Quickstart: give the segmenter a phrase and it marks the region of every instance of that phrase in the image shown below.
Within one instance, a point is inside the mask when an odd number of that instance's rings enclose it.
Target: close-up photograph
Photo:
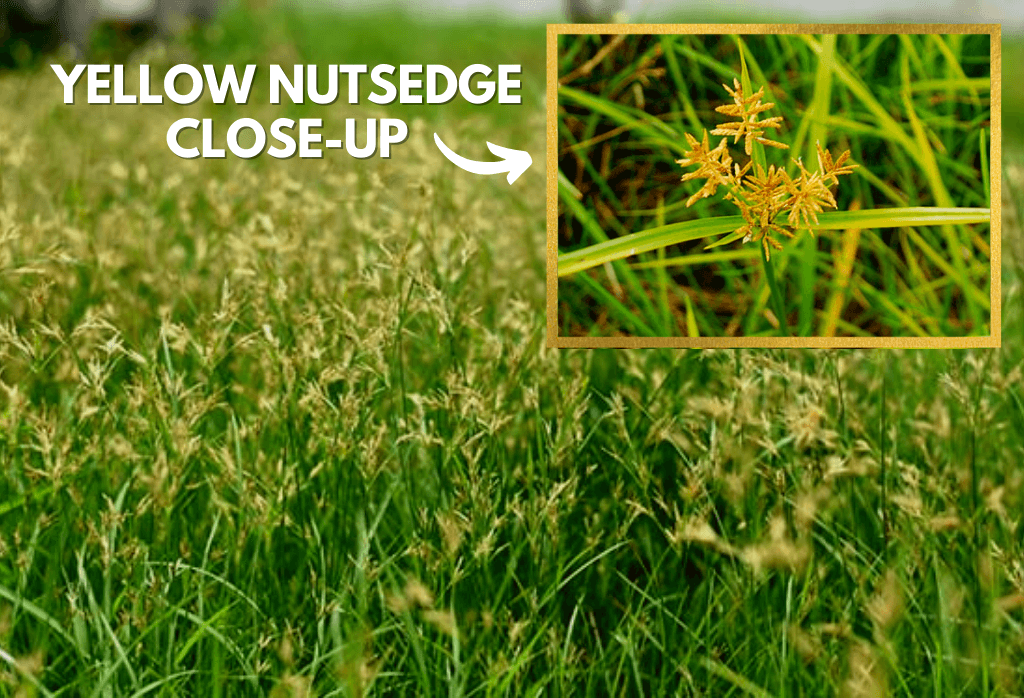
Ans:
[[[998,337],[998,225],[993,225],[992,168],[999,169],[998,33],[995,27],[955,28],[952,34],[934,26],[909,27],[903,34],[878,34],[879,27],[854,27],[859,33],[813,33],[814,27],[752,26],[759,34],[715,34],[715,27],[680,27],[685,33],[646,34],[622,24],[623,34],[557,34],[557,84],[548,87],[557,98],[555,174],[558,206],[557,233],[557,325],[559,337],[814,339],[872,340],[871,346],[910,346],[914,340],[965,339],[993,343]]]

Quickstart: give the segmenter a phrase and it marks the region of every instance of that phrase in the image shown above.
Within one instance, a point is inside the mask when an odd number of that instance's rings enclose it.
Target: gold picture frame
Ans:
[[[995,348],[1001,346],[1001,34],[999,24],[578,24],[548,24],[547,29],[547,96],[546,201],[547,205],[546,306],[548,347],[609,348],[774,348]],[[558,36],[567,34],[593,34],[607,36],[630,34],[660,35],[669,34],[715,34],[719,35],[794,34],[984,34],[990,35],[990,216],[990,274],[989,335],[941,337],[794,337],[663,337],[629,336],[590,337],[559,335],[558,308],[558,228],[559,206],[558,182],[559,164],[558,123]]]

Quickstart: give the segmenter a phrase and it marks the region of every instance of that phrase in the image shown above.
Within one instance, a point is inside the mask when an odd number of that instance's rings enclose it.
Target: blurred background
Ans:
[[[1017,0],[939,0],[899,4],[883,0],[862,0],[856,3],[824,3],[817,0],[715,0],[708,2],[663,0],[377,0],[0,0],[0,69],[23,67],[57,51],[70,58],[111,54],[123,61],[127,51],[156,37],[175,35],[208,25],[214,17],[272,9],[289,14],[336,12],[366,18],[378,15],[406,22],[436,24],[466,23],[496,38],[504,27],[519,32],[527,28],[537,29],[538,51],[543,51],[543,25],[548,22],[582,22],[605,21],[632,22],[886,22],[1001,23],[1004,35],[1003,58],[1005,75],[1017,75],[1024,65],[1024,14],[1020,13]],[[1024,132],[1024,94],[1010,82],[1004,91],[1004,126],[1014,138]],[[377,37],[390,44],[386,31]],[[309,23],[311,32],[322,25]],[[425,35],[419,46],[430,41]]]
[[[684,2],[669,0],[457,0],[281,0],[278,5],[344,12],[391,11],[397,9],[422,18],[437,18],[449,21],[456,18],[479,19],[491,17],[534,22],[581,21],[719,21],[723,19],[769,19],[776,21],[868,22],[933,22],[1002,23],[1005,31],[1020,32],[1024,27],[1024,14],[1020,13],[1018,0],[941,0],[896,5],[888,0],[861,0],[855,4],[823,3],[816,0],[716,0],[712,2]],[[268,5],[267,0],[0,0],[0,28],[5,45],[25,40],[46,48],[68,42],[82,49],[97,26],[112,24],[144,29],[146,33],[177,32],[190,23],[207,21],[224,5]]]
[[[426,15],[441,13],[460,14],[471,13],[478,14],[497,13],[515,17],[559,21],[559,16],[583,20],[590,18],[599,20],[613,18],[616,13],[622,13],[625,20],[634,22],[673,21],[682,17],[698,21],[702,14],[712,21],[723,15],[737,18],[777,16],[777,20],[843,22],[963,22],[1002,23],[1005,30],[1024,28],[1024,18],[1017,0],[939,0],[932,2],[893,3],[889,0],[860,0],[856,3],[825,3],[815,0],[715,0],[708,2],[669,0],[520,0],[514,3],[494,0],[400,0],[399,4]],[[308,0],[304,4],[341,7],[378,7],[385,3],[373,0]]]

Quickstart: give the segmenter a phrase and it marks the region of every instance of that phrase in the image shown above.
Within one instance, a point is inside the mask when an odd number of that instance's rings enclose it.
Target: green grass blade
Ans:
[[[733,231],[744,223],[741,216],[724,216],[672,224],[613,239],[585,248],[561,254],[558,260],[558,275],[562,277],[617,259],[621,259],[666,246],[723,234]],[[991,214],[988,208],[957,208],[907,207],[909,208],[834,212],[819,213],[819,222],[812,226],[813,230],[840,230],[850,228],[889,228],[957,224],[988,223]]]
[[[564,204],[590,233],[592,237],[600,241],[598,244],[605,244],[609,241],[607,236],[587,209],[564,188],[559,188],[560,197]],[[623,266],[621,271],[626,284],[630,289],[632,296],[643,306],[648,318],[658,317],[653,304],[637,276],[628,266]],[[621,236],[613,240],[620,240],[630,236]]]
[[[696,220],[673,224],[614,239],[582,249],[560,255],[558,262],[558,276],[563,277],[614,260],[621,259],[678,243],[719,235],[734,230],[744,223],[741,216],[726,216],[709,219]]]
[[[683,293],[683,298],[686,308],[686,319],[687,335],[692,338],[701,336],[700,333],[696,317],[695,310],[689,295]]]
[[[682,74],[675,48],[676,36],[664,35],[659,37],[668,71],[676,90],[678,103],[683,109],[689,122],[689,127],[695,132],[700,132],[703,128],[689,95],[689,90]]]
[[[988,142],[986,129],[983,128],[979,130],[979,149],[982,180],[984,191],[984,198],[987,205],[991,206],[990,178],[988,158]]]
[[[868,86],[838,57],[834,65],[835,77],[844,84],[872,114],[886,137],[898,143],[917,160],[920,156],[915,143],[872,93]],[[824,47],[812,37],[806,36],[804,40],[815,53],[820,56]]]
[[[671,127],[647,113],[618,104],[589,93],[565,86],[559,86],[558,91],[559,100],[565,99],[605,116],[620,125],[626,126],[646,140],[663,145],[681,154],[685,153],[685,144],[680,144],[681,136]]]
[[[705,264],[710,264],[742,260],[754,260],[758,255],[757,251],[749,246],[743,249],[730,251],[669,257],[653,261],[637,263],[632,265],[634,269],[659,268]]]
[[[638,335],[647,336],[657,336],[662,333],[657,332],[638,315],[629,308],[612,293],[591,276],[584,274],[576,277],[589,291],[595,295],[603,307],[609,308],[614,316],[629,327]]]
[[[748,97],[754,93],[747,66],[745,46],[742,40],[739,36],[734,36],[733,38],[737,45],[740,54],[741,74],[740,81],[744,96]],[[752,143],[752,151],[751,158],[757,167],[767,170],[767,166],[766,157],[763,145],[755,141]]]
[[[809,124],[810,136],[806,145],[807,162],[815,162],[817,154],[816,145],[820,143],[823,149],[828,147],[825,122],[829,115],[832,90],[832,79],[837,37],[833,33],[821,36],[822,51],[818,56],[814,87],[811,104],[801,122],[800,128],[804,129]],[[814,263],[818,247],[815,237],[807,236],[800,246],[801,260],[799,278],[800,283],[799,302],[799,336],[807,336],[811,333],[816,297],[815,288],[817,277]],[[796,143],[793,147],[794,153],[802,152],[800,144]]]
[[[991,79],[987,77],[980,77],[974,78],[960,77],[952,78],[917,80],[910,85],[910,92],[927,92],[953,90],[965,90],[971,92],[991,90]]]

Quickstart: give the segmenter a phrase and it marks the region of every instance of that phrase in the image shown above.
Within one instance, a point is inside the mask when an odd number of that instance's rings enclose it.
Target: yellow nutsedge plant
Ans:
[[[734,89],[722,85],[733,98],[733,103],[717,107],[716,111],[739,119],[714,128],[710,134],[726,136],[712,149],[706,129],[700,142],[689,133],[685,134],[690,150],[677,163],[684,167],[696,166],[697,170],[683,175],[682,180],[706,179],[704,186],[686,202],[687,208],[701,199],[715,194],[719,186],[727,188],[726,198],[739,208],[745,222],[735,233],[744,235],[743,242],[762,242],[766,259],[770,259],[770,248],[781,250],[783,246],[771,234],[776,233],[792,238],[795,234],[776,222],[780,213],[789,212],[788,224],[795,231],[805,227],[812,236],[811,223],[818,224],[817,214],[826,206],[838,208],[830,187],[838,184],[838,176],[850,173],[858,165],[846,164],[851,152],[845,151],[836,160],[817,143],[819,171],[812,174],[805,169],[801,159],[793,159],[799,170],[798,176],[792,177],[783,169],[770,165],[767,170],[750,160],[743,167],[734,162],[728,151],[728,140],[731,135],[736,143],[743,137],[745,154],[751,158],[754,143],[780,149],[788,149],[788,145],[764,137],[764,129],[778,129],[784,117],[776,116],[759,120],[760,114],[774,107],[774,103],[762,104],[764,86],[753,95],[745,96],[739,81],[734,78]]]

